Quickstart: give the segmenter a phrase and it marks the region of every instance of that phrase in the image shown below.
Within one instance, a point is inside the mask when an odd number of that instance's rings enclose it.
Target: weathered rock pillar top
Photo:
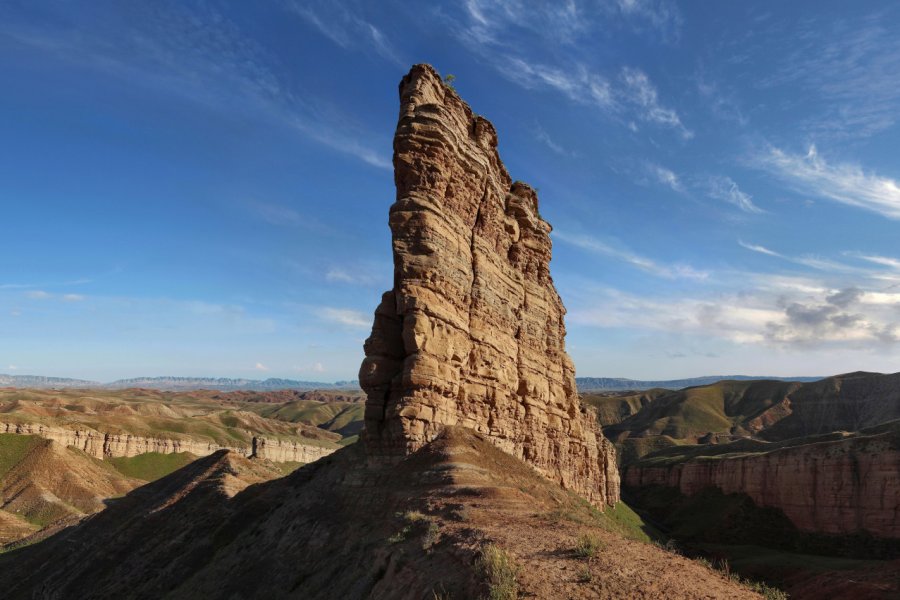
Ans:
[[[360,383],[367,394],[364,439],[370,462],[395,462],[434,439],[448,425],[469,427],[486,435],[497,446],[529,463],[546,476],[600,504],[617,502],[619,482],[613,446],[604,438],[593,416],[584,411],[576,392],[573,364],[565,350],[564,307],[550,277],[551,226],[539,216],[537,192],[526,184],[512,181],[497,152],[497,132],[489,121],[475,114],[429,65],[415,65],[400,83],[400,115],[394,142],[394,161],[397,198],[390,210],[394,267],[394,288],[382,296],[360,371]]]

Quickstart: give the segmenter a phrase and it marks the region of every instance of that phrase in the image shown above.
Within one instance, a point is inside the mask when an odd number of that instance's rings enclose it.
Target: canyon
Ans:
[[[275,480],[258,457],[220,449],[123,496],[102,512],[35,544],[0,555],[0,587],[9,598],[139,596],[143,597],[462,598],[526,596],[544,598],[760,598],[754,589],[705,565],[653,545],[654,529],[620,501],[615,450],[576,393],[573,364],[565,350],[564,308],[550,276],[550,226],[539,216],[535,190],[510,178],[499,159],[494,126],[474,113],[429,65],[415,65],[400,85],[401,113],[395,141],[397,200],[390,212],[396,283],[377,308],[359,377],[367,397],[361,439]],[[190,417],[194,433],[215,425],[215,442],[255,426],[258,438],[279,439],[266,431],[290,431],[328,445],[352,424],[347,411],[323,411],[311,420],[304,405],[241,403]],[[53,410],[17,398],[10,409],[37,418],[103,408],[100,403],[60,401]],[[130,411],[156,414],[127,422],[132,429],[147,421],[172,429],[175,424],[158,420],[160,413],[178,412],[168,400],[165,406],[131,406]],[[507,564],[505,591],[498,590],[492,555]],[[588,554],[574,551],[584,539],[590,540]]]
[[[688,450],[681,448],[653,453],[627,466],[623,479],[626,487],[635,488],[654,485],[672,487],[689,496],[714,486],[724,494],[747,494],[758,506],[780,509],[800,531],[834,534],[866,534],[878,537],[900,538],[900,420],[888,425],[857,433],[837,433],[790,440],[786,443],[756,442],[749,440]]]

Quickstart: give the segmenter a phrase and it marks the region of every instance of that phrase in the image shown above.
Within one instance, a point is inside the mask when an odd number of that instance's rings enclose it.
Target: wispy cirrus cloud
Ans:
[[[559,240],[587,251],[622,261],[632,266],[656,276],[668,279],[681,279],[704,280],[709,277],[709,272],[696,269],[687,264],[664,264],[645,256],[640,255],[618,245],[612,244],[589,235],[571,234],[557,230],[552,233],[554,239]]]
[[[54,7],[56,18],[39,21],[0,20],[0,32],[10,39],[63,61],[106,73],[142,88],[151,88],[154,92],[187,98],[226,114],[250,115],[289,128],[302,136],[381,169],[391,169],[390,158],[374,150],[365,128],[339,112],[333,104],[310,93],[308,89],[296,89],[282,74],[284,67],[221,12],[210,5],[171,4],[166,6],[116,5],[103,20],[90,20],[75,7],[60,3]],[[380,33],[370,31],[370,36],[377,40]]]
[[[868,254],[856,251],[849,251],[844,253],[847,257],[848,256],[860,259],[879,265],[887,267],[893,270],[900,271],[900,258],[891,257],[879,255]]]
[[[303,2],[294,1],[287,4],[289,10],[315,27],[332,42],[345,49],[356,48],[364,50],[373,50],[383,58],[398,66],[407,66],[397,51],[381,29],[360,15],[360,7],[356,7],[352,10],[338,3],[329,1],[321,2],[304,0]]]
[[[754,252],[777,258],[800,265],[823,271],[851,273],[852,272],[864,272],[864,270],[826,258],[814,255],[794,256],[786,255],[761,245],[744,242],[743,240],[738,240],[738,245]]]
[[[615,4],[622,14],[638,24],[645,23],[660,33],[664,40],[678,39],[683,20],[676,4],[670,0],[616,0]]]
[[[639,69],[627,67],[622,70],[622,79],[624,83],[622,95],[629,103],[637,107],[639,117],[643,120],[673,129],[686,139],[690,139],[694,136],[693,132],[685,127],[676,111],[661,104],[658,96],[658,92],[645,73]]]
[[[707,179],[706,184],[706,192],[708,196],[715,199],[727,202],[737,207],[744,212],[754,214],[759,214],[765,212],[754,203],[751,196],[747,193],[741,190],[736,182],[729,177],[725,176],[712,176]]]
[[[777,56],[770,72],[758,82],[761,87],[769,89],[785,85],[798,85],[812,93],[819,103],[804,103],[804,111],[809,114],[803,127],[820,137],[851,138],[868,137],[891,127],[900,119],[900,40],[891,24],[892,18],[885,14],[894,10],[886,5],[879,10],[836,21],[824,17],[809,16],[792,25],[790,37],[776,40],[786,46],[773,52],[772,39],[764,38],[766,56]]]
[[[681,193],[685,193],[685,187],[678,175],[670,169],[654,163],[647,163],[646,168],[656,181],[670,188],[674,191]]]
[[[891,219],[900,219],[900,185],[896,180],[865,171],[862,167],[850,163],[831,164],[821,157],[813,144],[805,155],[793,154],[772,146],[753,158],[751,164],[773,174],[798,192],[811,195],[874,212]]]
[[[367,318],[365,314],[356,310],[333,307],[319,307],[315,312],[322,320],[344,326],[363,329],[371,327],[372,322],[371,318]]]
[[[547,40],[554,45],[573,43],[603,22],[599,14],[588,15],[584,7],[574,2],[541,4],[539,8],[513,0],[467,0],[463,13],[466,24],[450,23],[463,45],[482,58],[508,80],[526,89],[554,91],[579,104],[593,107],[606,116],[614,117],[636,130],[636,120],[676,131],[686,140],[695,135],[683,123],[677,111],[665,105],[660,99],[657,88],[644,71],[627,65],[616,72],[600,73],[573,54],[556,64],[534,59],[511,41],[517,38],[516,32],[525,31]],[[638,14],[649,2],[626,2],[627,14]],[[608,12],[600,11],[605,18],[609,18]]]

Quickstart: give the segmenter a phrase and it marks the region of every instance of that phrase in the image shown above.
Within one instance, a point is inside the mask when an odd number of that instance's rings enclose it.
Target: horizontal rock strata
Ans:
[[[698,457],[672,464],[653,466],[649,460],[629,465],[623,481],[627,487],[658,485],[678,488],[683,494],[691,495],[709,487],[715,487],[726,493],[745,493],[759,506],[778,508],[802,531],[838,534],[849,534],[865,531],[880,537],[900,538],[900,450],[895,432],[872,436],[850,437],[841,440],[813,443],[742,456],[738,454],[710,457]]]
[[[537,193],[526,184],[512,181],[497,153],[497,135],[491,123],[474,113],[427,65],[416,65],[400,83],[401,112],[393,147],[397,198],[390,211],[394,264],[394,288],[381,298],[360,372],[360,383],[367,395],[365,441],[370,462],[393,462],[436,438],[445,426],[458,425],[482,432],[497,446],[531,464],[544,475],[600,505],[618,501],[618,477],[614,448],[603,436],[594,418],[586,413],[577,397],[573,364],[565,350],[565,310],[550,275],[551,226],[539,215]]]
[[[72,446],[96,458],[129,457],[152,452],[166,454],[188,452],[197,456],[207,456],[219,450],[229,450],[248,457],[254,449],[249,445],[223,446],[210,442],[188,439],[150,438],[125,434],[115,434],[86,429],[69,429],[30,423],[0,423],[0,433],[34,435],[53,440],[65,446]],[[257,437],[257,447],[256,456],[278,462],[296,462],[309,463],[332,453],[335,449],[311,445],[302,444],[292,441]]]

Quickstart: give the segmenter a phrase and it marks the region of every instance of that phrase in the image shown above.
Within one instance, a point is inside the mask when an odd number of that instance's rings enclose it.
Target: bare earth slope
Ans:
[[[360,445],[348,447],[285,478],[240,489],[266,476],[253,462],[223,451],[206,457],[117,501],[106,511],[39,544],[0,555],[0,587],[7,598],[122,597],[215,598],[431,598],[434,590],[456,598],[477,598],[487,591],[475,565],[478,550],[490,541],[506,549],[521,566],[520,593],[525,598],[751,598],[758,597],[695,562],[621,536],[614,524],[516,459],[494,448],[484,437],[464,429],[453,429],[390,469],[374,471],[365,466]],[[572,552],[580,535],[595,534],[604,545],[595,558],[587,561]],[[592,581],[582,581],[585,567],[596,575]]]
[[[0,453],[6,466],[0,473],[0,543],[12,542],[54,523],[98,512],[105,508],[104,499],[121,495],[143,484],[141,480],[126,477],[107,463],[89,456],[73,448],[65,447],[54,441],[37,437],[0,434]]]

